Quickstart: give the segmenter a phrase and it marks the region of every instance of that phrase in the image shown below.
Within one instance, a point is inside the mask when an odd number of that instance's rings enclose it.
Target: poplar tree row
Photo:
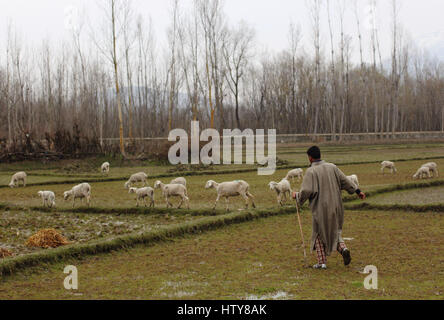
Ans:
[[[444,67],[442,62],[429,58],[406,39],[398,20],[399,9],[397,0],[391,0],[392,17],[390,38],[392,44],[390,60],[381,55],[379,27],[375,24],[369,32],[363,28],[359,14],[358,2],[322,0],[306,2],[311,24],[305,28],[290,26],[288,32],[288,46],[286,50],[265,54],[259,48],[254,29],[246,23],[229,24],[221,0],[194,0],[192,8],[185,8],[179,0],[170,1],[170,22],[166,34],[166,43],[161,46],[154,36],[153,25],[137,14],[130,0],[96,1],[102,15],[94,17],[94,28],[89,21],[80,22],[72,31],[71,38],[61,43],[44,42],[34,48],[23,42],[17,27],[10,25],[0,58],[0,136],[2,151],[18,151],[32,146],[50,150],[65,148],[66,153],[84,150],[99,151],[108,138],[119,138],[120,153],[126,154],[125,138],[166,137],[172,128],[190,129],[190,120],[199,120],[203,128],[277,129],[278,134],[312,134],[327,133],[333,136],[343,133],[391,133],[401,131],[444,131]],[[355,18],[354,34],[346,34],[344,26],[346,16]],[[302,37],[311,39],[311,45],[302,45]],[[322,23],[328,26],[329,34],[322,34]],[[358,53],[359,63],[352,61],[352,53]]]

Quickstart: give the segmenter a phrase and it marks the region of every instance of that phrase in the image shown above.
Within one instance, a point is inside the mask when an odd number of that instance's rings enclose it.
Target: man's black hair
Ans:
[[[315,146],[314,146],[309,149],[308,148],[307,154],[315,160],[317,160],[321,159],[321,152],[319,147]]]

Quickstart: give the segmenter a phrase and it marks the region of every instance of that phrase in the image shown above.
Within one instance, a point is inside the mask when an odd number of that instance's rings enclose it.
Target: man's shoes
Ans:
[[[343,259],[344,261],[344,265],[347,266],[351,263],[352,260],[351,255],[349,249],[344,249],[342,252]]]
[[[323,269],[323,270],[327,269],[327,268],[326,264],[317,264],[312,267],[315,269]]]

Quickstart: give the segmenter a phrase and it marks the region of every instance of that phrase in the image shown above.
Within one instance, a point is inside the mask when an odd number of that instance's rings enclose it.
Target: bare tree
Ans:
[[[125,157],[124,135],[123,118],[120,77],[119,70],[119,41],[122,35],[121,32],[124,21],[123,15],[130,4],[130,0],[115,1],[117,0],[106,0],[101,7],[104,14],[104,21],[102,27],[102,32],[103,38],[97,36],[93,33],[92,39],[103,56],[111,63],[114,75],[114,82],[116,97],[116,101],[118,109],[120,148],[121,154]]]
[[[199,100],[199,90],[203,85],[201,79],[199,67],[199,59],[201,59],[199,42],[200,38],[198,15],[198,9],[196,5],[194,5],[192,14],[188,20],[182,19],[178,33],[180,41],[180,54],[181,64],[188,96],[188,100],[191,107],[192,119],[195,121],[199,118],[198,112]]]
[[[134,19],[134,14],[129,2],[127,2],[123,7],[123,16],[122,31],[124,39],[123,43],[124,47],[124,52],[126,72],[127,88],[128,114],[128,126],[129,138],[133,140],[133,119],[134,99],[133,94],[134,94],[132,65],[131,61],[132,59],[131,55],[133,47],[135,40],[135,33],[132,27],[132,22]]]
[[[314,64],[315,74],[315,86],[313,102],[314,106],[314,111],[313,115],[314,121],[313,130],[314,134],[318,133],[319,127],[319,118],[322,98],[321,97],[321,51],[320,44],[321,38],[320,27],[321,0],[314,0],[309,2],[309,7],[313,33],[313,41],[315,60]]]
[[[359,49],[360,57],[360,75],[362,86],[361,93],[362,91],[362,103],[359,107],[363,112],[364,116],[364,120],[365,132],[369,133],[369,120],[367,100],[367,73],[363,57],[363,48],[361,28],[359,11],[358,4],[357,0],[354,0],[354,13],[356,21],[356,28],[358,36]]]
[[[208,91],[208,98],[211,115],[210,126],[214,129],[215,111],[219,110],[219,128],[224,129],[223,91],[224,73],[222,54],[222,49],[223,45],[226,40],[226,28],[224,18],[222,12],[222,0],[195,0],[198,8],[201,26],[203,31],[205,46],[205,63]],[[213,99],[213,92],[214,94],[214,102]]]
[[[4,87],[4,95],[7,106],[7,112],[8,134],[8,142],[11,146],[13,139],[12,115],[12,102],[10,92],[11,79],[10,72],[10,57],[11,35],[11,25],[8,25],[8,36],[6,48],[6,79]]]
[[[173,114],[174,106],[177,96],[177,89],[178,85],[177,80],[177,42],[178,38],[179,8],[179,0],[172,0],[172,20],[171,25],[168,31],[168,35],[170,50],[170,59],[168,72],[169,82],[169,95],[168,118],[168,130],[171,131],[173,124]]]
[[[300,118],[303,113],[298,107],[298,73],[297,58],[300,43],[301,39],[301,30],[300,26],[295,26],[292,22],[290,25],[289,37],[290,51],[290,63],[291,67],[290,86],[291,95],[290,100],[290,107],[293,114],[291,118],[295,120],[296,126],[300,126]]]
[[[333,135],[332,137],[335,142],[336,139],[336,122],[337,114],[336,116],[337,104],[336,99],[338,90],[337,85],[336,69],[335,60],[335,48],[333,30],[332,22],[331,17],[330,0],[327,0],[327,10],[329,30],[330,37],[331,55],[331,66],[330,73],[331,77],[329,79],[331,87],[330,101],[331,117],[331,132]]]
[[[377,35],[376,14],[376,0],[369,0],[369,4],[370,6],[371,12],[370,12],[372,25],[371,26],[371,43],[372,67],[372,92],[373,96],[374,118],[374,131],[376,134],[379,130],[379,121],[378,123],[379,114],[377,88],[377,39],[378,33]]]
[[[244,23],[240,23],[236,30],[235,28],[229,32],[228,38],[223,48],[223,54],[228,71],[226,75],[228,86],[234,97],[235,101],[235,107],[236,123],[238,128],[241,128],[241,123],[239,113],[239,100],[240,88],[239,88],[241,80],[247,68],[249,60],[253,58],[250,51],[254,36],[254,30]]]
[[[339,14],[340,28],[340,55],[341,77],[341,91],[340,95],[341,107],[340,123],[339,132],[340,134],[344,133],[345,125],[345,118],[346,112],[348,108],[349,96],[349,88],[350,90],[349,81],[349,38],[345,35],[344,28],[344,16],[346,8],[344,0],[341,1],[338,7]]]
[[[398,26],[399,28],[398,22],[399,6],[397,0],[391,0],[392,12],[392,37],[393,35],[392,44],[392,61],[391,84],[391,104],[392,112],[391,119],[392,123],[391,130],[394,134],[398,125],[398,102],[400,75],[398,69]]]

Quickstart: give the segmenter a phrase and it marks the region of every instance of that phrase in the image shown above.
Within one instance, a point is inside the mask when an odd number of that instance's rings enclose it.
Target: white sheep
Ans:
[[[155,207],[154,198],[154,189],[150,187],[147,187],[143,188],[130,188],[128,193],[132,194],[132,193],[136,194],[137,206],[138,208],[139,204],[139,200],[143,200],[146,208],[147,205],[146,198],[149,197],[151,201],[150,202],[150,206],[148,207]]]
[[[215,210],[218,202],[222,196],[226,199],[226,208],[229,212],[228,203],[228,197],[242,196],[244,199],[246,204],[246,208],[248,208],[248,199],[250,199],[252,203],[253,208],[257,208],[254,202],[254,197],[249,191],[249,184],[242,180],[238,180],[230,182],[225,182],[219,184],[212,180],[211,180],[206,183],[205,189],[213,188],[217,190],[217,198],[214,205],[213,210]]]
[[[38,194],[42,199],[44,208],[45,207],[47,206],[50,208],[54,207],[56,205],[55,200],[55,196],[54,192],[50,191],[39,191]]]
[[[108,162],[104,162],[101,166],[101,172],[104,174],[108,174],[110,170],[110,163]]]
[[[180,197],[181,201],[178,207],[179,210],[184,202],[188,203],[187,204],[187,208],[189,209],[189,200],[187,192],[187,189],[184,185],[180,184],[164,184],[160,181],[156,181],[154,185],[154,189],[161,189],[162,193],[165,198],[167,204],[167,208],[172,207],[173,207],[169,200],[170,197]]]
[[[428,167],[430,171],[433,175],[434,178],[436,174],[436,177],[439,177],[438,167],[436,163],[434,162],[430,162],[425,164],[421,167]]]
[[[277,196],[277,200],[279,205],[283,206],[282,196],[283,196],[285,201],[287,201],[287,193],[288,195],[288,199],[292,198],[291,197],[291,193],[292,193],[290,182],[285,178],[283,180],[278,183],[273,181],[269,183],[269,186],[271,190],[276,192]]]
[[[169,183],[172,184],[180,184],[185,186],[186,188],[187,183],[186,179],[182,177],[174,179]]]
[[[381,171],[384,175],[384,171],[387,167],[387,169],[390,169],[392,174],[397,173],[397,170],[394,163],[390,161],[383,161],[381,164]]]
[[[90,206],[91,194],[91,186],[87,183],[83,183],[74,187],[69,191],[65,191],[64,194],[64,200],[67,201],[71,196],[73,199],[73,207],[74,209],[76,199],[81,199],[83,204],[83,200],[85,197],[88,205],[89,206]]]
[[[431,175],[431,173],[429,167],[424,167],[424,166],[420,168],[419,168],[415,174],[413,175],[413,179],[425,179],[433,177]]]
[[[347,176],[347,178],[357,187],[355,188],[359,188],[359,181],[357,175],[353,174],[355,175]]]
[[[134,184],[139,182],[143,183],[143,187],[147,185],[147,180],[148,176],[147,174],[143,172],[138,172],[140,173],[133,174],[129,179],[124,185],[125,189],[129,189]]]
[[[26,187],[26,183],[27,175],[25,172],[18,172],[13,175],[9,184],[9,187],[13,188],[15,187],[19,187],[19,186],[20,181],[23,185],[23,187]]]
[[[289,171],[285,179],[287,179],[289,182],[291,178],[293,181],[296,176],[300,181],[303,177],[303,175],[304,173],[302,169],[298,168],[299,169],[296,169]]]

